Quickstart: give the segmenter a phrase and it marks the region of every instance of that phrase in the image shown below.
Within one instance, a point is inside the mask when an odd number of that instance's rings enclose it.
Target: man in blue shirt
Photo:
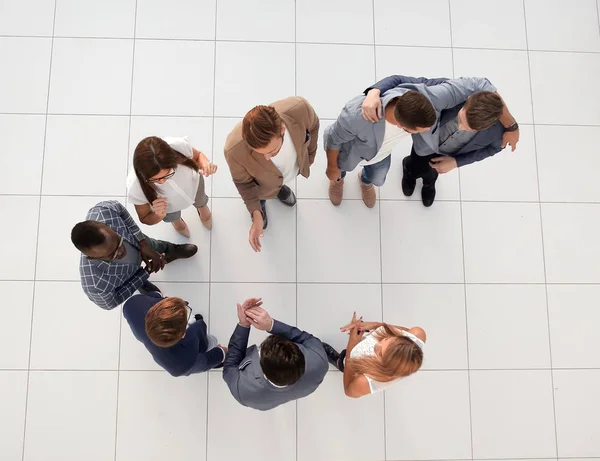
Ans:
[[[141,342],[152,355],[155,362],[175,377],[204,372],[210,369],[220,367],[225,359],[227,348],[218,344],[214,336],[207,334],[207,327],[200,313],[195,316],[196,321],[188,326],[192,311],[187,302],[177,297],[164,297],[158,291],[133,296],[124,304],[123,314],[136,338]]]

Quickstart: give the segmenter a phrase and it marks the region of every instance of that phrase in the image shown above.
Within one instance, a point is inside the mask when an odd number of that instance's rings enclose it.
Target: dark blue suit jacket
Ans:
[[[145,294],[139,294],[132,297],[124,304],[123,313],[135,337],[141,342],[152,355],[154,360],[163,368],[173,376],[187,376],[194,373],[204,372],[221,364],[224,359],[224,351],[220,348],[215,348],[207,351],[208,344],[206,323],[202,320],[197,321],[188,327],[184,338],[173,346],[165,348],[154,345],[145,332],[145,317],[150,308],[164,298],[156,292]]]

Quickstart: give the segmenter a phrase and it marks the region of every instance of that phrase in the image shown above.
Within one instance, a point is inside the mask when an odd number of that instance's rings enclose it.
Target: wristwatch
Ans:
[[[508,127],[505,128],[505,131],[508,132],[513,132],[518,130],[519,128],[519,126],[517,122],[515,121],[513,124]]]

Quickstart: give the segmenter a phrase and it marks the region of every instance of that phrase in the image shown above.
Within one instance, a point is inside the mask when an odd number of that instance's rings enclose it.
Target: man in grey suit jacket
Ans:
[[[272,409],[280,405],[306,396],[314,392],[323,380],[328,370],[328,359],[321,341],[308,333],[273,319],[262,307],[262,301],[258,298],[252,298],[245,301],[243,305],[237,304],[239,322],[231,337],[223,369],[223,377],[235,399],[244,406],[263,411]],[[258,329],[272,333],[259,347],[255,346],[247,347],[251,324]]]
[[[391,151],[387,138],[395,131],[402,130],[413,135],[413,142],[420,156],[437,153],[439,145],[439,122],[442,111],[452,108],[465,102],[470,95],[479,91],[496,92],[495,88],[487,79],[474,77],[453,79],[438,79],[432,80],[400,76],[395,76],[394,86],[382,94],[379,117],[369,120],[363,116],[364,95],[358,96],[349,101],[336,121],[325,130],[324,141],[328,159],[327,175],[330,180],[329,194],[333,205],[341,204],[343,192],[343,179],[346,171],[352,170],[360,164],[364,166],[360,179],[363,195],[363,200],[367,206],[374,206],[376,197],[373,185],[382,186],[391,164]],[[514,121],[503,104],[503,112],[500,120],[506,128]],[[427,196],[430,184],[426,184],[424,192]]]

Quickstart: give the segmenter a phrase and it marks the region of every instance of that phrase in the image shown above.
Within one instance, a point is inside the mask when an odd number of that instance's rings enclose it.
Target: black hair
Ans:
[[[304,374],[305,370],[305,357],[296,344],[289,340],[279,335],[271,335],[261,344],[260,355],[260,364],[263,372],[267,379],[274,384],[280,386],[285,386],[294,384],[299,381]]]
[[[71,240],[77,249],[83,252],[88,249],[104,244],[106,240],[105,234],[101,231],[103,224],[97,221],[92,221],[88,220],[79,223],[74,226],[71,232]]]

